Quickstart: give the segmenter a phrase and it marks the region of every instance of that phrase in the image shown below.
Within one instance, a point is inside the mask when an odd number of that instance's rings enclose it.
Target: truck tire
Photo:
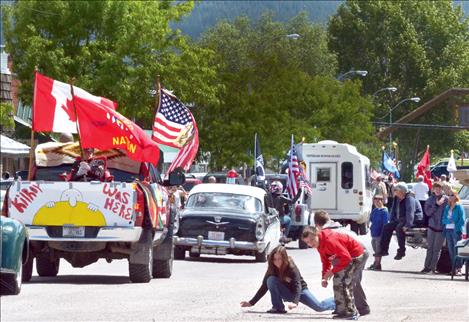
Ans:
[[[174,252],[174,248],[172,234],[168,234],[163,242],[163,243],[153,248],[154,252],[153,271],[153,278],[167,278],[171,277],[172,273],[173,266]]]
[[[267,260],[267,248],[262,252],[256,252],[255,257],[256,262],[266,262]]]
[[[53,277],[57,276],[59,269],[60,263],[60,259],[58,258],[52,261],[50,260],[49,256],[42,255],[38,255],[36,258],[36,269],[39,276],[44,277]]]
[[[196,253],[191,251],[189,253],[189,257],[192,258],[198,258],[200,257],[200,253]]]
[[[300,238],[299,240],[298,238],[298,243],[299,249],[307,249],[308,247],[308,245]]]
[[[32,277],[33,263],[34,259],[32,254],[30,253],[26,262],[24,264],[23,262],[22,273],[22,278],[23,282],[28,282],[30,281]]]
[[[185,258],[185,249],[177,246],[175,246],[174,249],[174,259],[179,260],[184,260]]]
[[[452,265],[449,253],[447,248],[446,246],[442,248],[439,259],[437,263],[436,269],[439,273],[443,273],[446,274],[451,272],[452,266]]]
[[[351,222],[350,225],[350,230],[354,232],[358,235],[360,230],[359,226],[360,225],[355,222]]]
[[[153,267],[153,260],[152,237],[152,233],[150,229],[144,229],[142,233],[142,237],[139,243],[143,250],[145,260],[145,264],[137,263],[132,263],[131,259],[129,259],[129,277],[132,283],[148,283],[152,279]]]
[[[365,223],[359,224],[358,225],[359,235],[366,235],[368,232],[368,226],[366,222]]]

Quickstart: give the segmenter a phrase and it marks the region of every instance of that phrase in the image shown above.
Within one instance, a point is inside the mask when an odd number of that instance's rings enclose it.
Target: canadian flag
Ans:
[[[33,109],[33,118],[32,127],[34,131],[51,132],[56,132],[77,133],[76,118],[75,110],[73,106],[71,88],[70,84],[64,83],[47,77],[37,72],[36,71],[35,78],[34,98]],[[90,100],[102,104],[115,110],[118,104],[106,98],[95,96],[78,87],[74,86],[73,88],[75,96]]]

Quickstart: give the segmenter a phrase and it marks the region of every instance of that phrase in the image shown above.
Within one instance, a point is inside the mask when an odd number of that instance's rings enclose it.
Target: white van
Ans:
[[[327,140],[316,143],[302,144],[302,155],[306,165],[307,175],[312,185],[312,195],[309,199],[309,206],[312,212],[323,209],[328,212],[333,220],[338,221],[344,225],[350,224],[353,231],[360,234],[367,234],[367,225],[372,207],[372,198],[370,174],[370,162],[368,158],[359,153],[354,146]]]

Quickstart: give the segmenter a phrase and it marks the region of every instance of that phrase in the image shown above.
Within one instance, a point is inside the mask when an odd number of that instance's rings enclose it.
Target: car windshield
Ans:
[[[459,192],[459,196],[461,200],[469,200],[469,186],[463,186]]]
[[[258,212],[262,211],[262,204],[260,200],[251,196],[227,193],[202,192],[191,195],[187,201],[186,208],[228,208],[233,209],[244,210],[250,212]]]

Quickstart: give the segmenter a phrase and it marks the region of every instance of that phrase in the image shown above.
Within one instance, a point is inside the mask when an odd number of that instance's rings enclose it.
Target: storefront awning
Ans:
[[[0,151],[3,156],[5,154],[17,156],[23,155],[25,156],[29,155],[30,147],[22,143],[16,141],[10,138],[3,135],[0,135]]]

